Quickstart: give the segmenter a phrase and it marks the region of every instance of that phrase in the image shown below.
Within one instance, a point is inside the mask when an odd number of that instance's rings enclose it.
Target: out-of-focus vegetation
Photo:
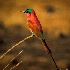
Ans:
[[[39,19],[42,25],[44,33],[44,35],[46,39],[46,41],[51,50],[52,50],[54,58],[55,58],[56,62],[59,67],[60,68],[65,70],[66,69],[70,69],[70,59],[69,61],[70,57],[70,1],[68,0],[36,0],[38,1],[30,0],[13,0],[15,1],[11,0],[0,0],[0,55],[1,55],[5,52],[15,44],[18,42],[31,34],[26,23],[26,17],[24,13],[17,12],[21,10],[26,10],[28,8],[33,8],[36,12]],[[23,62],[20,66],[15,69],[19,70],[17,69],[24,70],[56,70],[56,69],[51,59],[45,51],[40,41],[35,37],[33,38],[32,38],[27,41],[26,41],[18,47],[16,48],[7,55],[4,59],[0,60],[0,69],[2,70],[5,66],[10,60],[13,56],[15,56],[22,48],[24,51],[22,55],[21,55],[12,62],[8,69],[9,70],[9,68],[18,62],[18,61],[23,60]]]

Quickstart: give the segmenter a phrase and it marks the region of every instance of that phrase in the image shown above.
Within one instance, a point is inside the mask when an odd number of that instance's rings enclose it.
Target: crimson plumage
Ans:
[[[28,9],[25,11],[23,12],[26,13],[27,20],[27,24],[28,24],[30,30],[34,36],[38,37],[41,41],[45,48],[48,53],[52,53],[48,46],[47,45],[44,38],[43,33],[42,27],[39,20],[38,19],[34,10],[32,9]]]

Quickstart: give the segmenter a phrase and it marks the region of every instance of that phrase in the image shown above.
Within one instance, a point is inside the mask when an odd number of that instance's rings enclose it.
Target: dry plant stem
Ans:
[[[19,56],[23,51],[23,50],[19,52],[15,57],[11,59],[9,63],[7,64],[3,70],[5,70],[15,58]]]
[[[18,66],[18,65],[22,63],[22,61],[19,62],[19,63],[14,66],[9,70],[11,70]]]
[[[27,37],[23,40],[22,40],[16,44],[6,52],[0,57],[0,59],[4,58],[5,55],[13,49],[22,43],[26,40],[34,36],[32,35],[31,35]]]

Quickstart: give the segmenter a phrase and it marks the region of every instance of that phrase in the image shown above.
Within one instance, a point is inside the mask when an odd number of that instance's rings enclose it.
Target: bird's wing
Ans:
[[[35,26],[33,22],[29,20],[28,23],[28,25],[31,31],[35,33],[37,37],[41,38],[40,39],[44,38],[43,35],[43,31],[38,29],[38,27],[36,25]]]

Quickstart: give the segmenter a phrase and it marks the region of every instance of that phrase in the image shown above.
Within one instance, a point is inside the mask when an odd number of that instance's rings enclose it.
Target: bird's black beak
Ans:
[[[26,11],[18,11],[21,12],[26,13]]]

